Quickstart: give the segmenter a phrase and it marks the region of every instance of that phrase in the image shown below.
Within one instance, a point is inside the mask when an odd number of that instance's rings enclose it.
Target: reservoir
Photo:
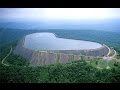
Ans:
[[[102,45],[98,43],[89,41],[79,40],[69,39],[61,38],[57,37],[54,33],[43,32],[41,33],[36,33],[30,34],[25,36],[24,45],[24,47],[34,50],[81,50],[92,49],[96,49],[102,47]]]

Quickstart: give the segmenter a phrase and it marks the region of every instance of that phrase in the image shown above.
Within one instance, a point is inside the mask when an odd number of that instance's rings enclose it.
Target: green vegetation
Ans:
[[[14,66],[12,65],[17,66],[28,66],[29,64],[29,62],[25,59],[20,56],[16,55],[15,55],[12,53],[9,57],[8,59],[7,57],[4,63],[7,63],[9,65]]]
[[[86,62],[96,68],[101,69],[106,69],[108,65],[108,68],[109,66],[111,70],[111,68],[115,68],[115,67],[120,65],[120,62],[119,62],[115,60],[111,60],[109,61],[101,59],[92,59],[94,60],[90,60],[88,63],[88,61]]]
[[[0,83],[119,83],[120,81],[120,64],[119,60],[120,56],[120,49],[119,44],[120,46],[120,39],[118,38],[118,34],[120,37],[120,33],[110,32],[106,32],[94,31],[96,32],[90,31],[68,31],[63,31],[65,32],[54,30],[50,32],[54,32],[64,37],[65,34],[67,38],[73,38],[87,40],[98,41],[102,43],[104,43],[112,47],[117,51],[118,55],[117,54],[118,61],[114,60],[108,62],[109,69],[106,69],[106,61],[101,59],[92,60],[86,61],[88,60],[74,61],[70,63],[62,64],[58,63],[53,65],[48,65],[36,67],[28,67],[29,63],[29,61],[19,56],[15,55],[12,52],[10,55],[5,61],[4,63],[11,65],[9,66],[4,66],[1,62],[0,65]],[[4,57],[8,54],[10,50],[10,46],[12,45],[13,49],[14,49],[17,43],[24,35],[34,32],[38,32],[37,30],[32,31],[32,30],[7,30],[3,32],[0,32],[2,39],[0,42],[0,63]],[[84,33],[89,33],[86,35],[84,35]],[[100,34],[101,36],[103,38],[100,38]],[[109,37],[109,40],[106,38]],[[71,32],[72,34],[69,33]]]
[[[72,64],[58,64],[45,66],[33,67],[24,67],[12,66],[6,67],[2,65],[0,65],[1,74],[0,79],[1,83],[6,83],[4,82],[11,83],[104,83],[102,82],[107,83],[113,82],[111,83],[118,82],[119,84],[120,78],[119,76],[120,72],[120,67],[118,66],[115,67],[110,69],[98,69],[94,67],[90,64],[86,63],[83,59],[83,61],[79,61],[76,63],[73,62]]]

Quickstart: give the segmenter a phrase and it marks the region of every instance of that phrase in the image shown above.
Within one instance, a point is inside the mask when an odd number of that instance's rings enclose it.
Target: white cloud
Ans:
[[[21,19],[40,20],[44,21],[55,20],[74,20],[89,19],[100,19],[115,18],[120,18],[120,9],[118,8],[119,9],[107,8],[10,8],[6,9],[8,8],[4,9],[5,8],[1,9],[0,8],[1,13],[0,14],[0,18],[6,18]]]

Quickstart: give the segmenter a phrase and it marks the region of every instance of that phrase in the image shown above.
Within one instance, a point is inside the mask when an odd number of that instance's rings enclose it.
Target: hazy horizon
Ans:
[[[52,29],[56,28],[61,29],[91,29],[95,30],[112,31],[120,31],[119,29],[120,27],[120,8],[1,8],[0,11],[0,27],[20,28],[31,29]]]

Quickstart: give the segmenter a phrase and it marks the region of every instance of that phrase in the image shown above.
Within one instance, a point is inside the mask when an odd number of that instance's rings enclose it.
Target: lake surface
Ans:
[[[55,34],[46,32],[44,33],[35,33],[27,35],[26,35],[24,43],[24,47],[25,47],[35,50],[77,50],[90,49],[94,49],[102,47],[102,45],[98,43],[94,42],[79,40],[68,39],[62,38],[58,38]]]

